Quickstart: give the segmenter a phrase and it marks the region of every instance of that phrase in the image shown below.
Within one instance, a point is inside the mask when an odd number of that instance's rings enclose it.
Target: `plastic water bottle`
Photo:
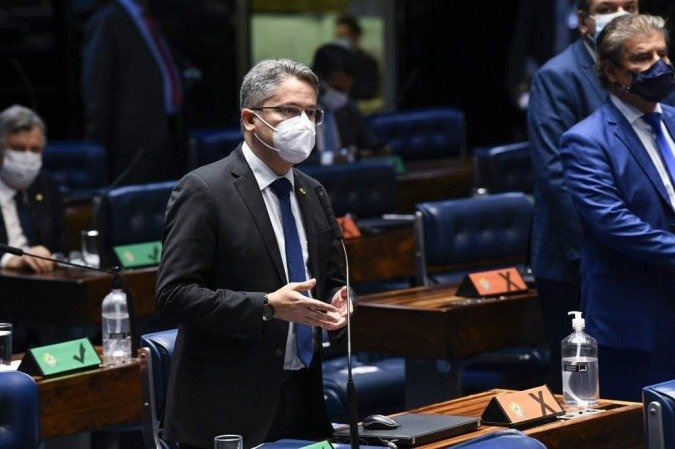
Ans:
[[[130,322],[127,304],[127,297],[125,292],[121,289],[119,275],[116,274],[113,283],[113,289],[104,299],[102,303],[102,327],[103,357],[105,365],[114,365],[128,361],[131,357],[131,347]]]
[[[594,338],[583,332],[585,327],[585,320],[581,317],[582,313],[578,311],[569,311],[568,315],[575,315],[572,321],[574,332],[561,341],[562,368],[562,383],[564,400],[566,404],[583,407],[587,407],[597,404],[599,397],[599,378],[597,342]]]

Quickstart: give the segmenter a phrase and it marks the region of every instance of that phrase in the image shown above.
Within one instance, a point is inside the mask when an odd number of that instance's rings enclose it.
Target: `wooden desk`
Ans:
[[[422,202],[465,197],[470,196],[473,183],[473,166],[470,159],[460,160],[455,159],[451,160],[434,160],[411,162],[405,162],[406,172],[398,176],[398,191],[399,197],[398,206],[399,212],[408,213],[414,211],[416,203]]]
[[[457,286],[442,285],[402,290],[359,297],[359,307],[352,326],[352,348],[356,351],[371,351],[406,357],[406,396],[408,406],[426,404],[457,396],[461,393],[461,359],[481,353],[516,346],[535,346],[545,341],[541,313],[536,292],[532,290],[526,293],[497,299],[468,299],[455,296]],[[450,368],[448,373],[437,373],[435,358],[449,360]]]
[[[35,274],[0,269],[0,291],[4,300],[0,302],[0,319],[23,320],[38,324],[55,324],[67,326],[78,326],[100,323],[101,316],[100,307],[102,300],[112,287],[112,275],[73,268],[61,268],[49,273]],[[392,228],[377,234],[364,235],[360,238],[345,241],[350,260],[352,282],[361,282],[414,274],[415,237],[412,225],[398,228]],[[147,317],[155,312],[155,290],[157,267],[146,268],[125,270],[124,275],[131,285],[137,317]]]
[[[645,445],[642,410],[642,403],[637,403],[620,401],[600,400],[597,408],[605,411],[595,414],[564,421],[560,420],[523,429],[524,433],[540,441],[549,449],[643,449]],[[458,415],[480,417],[491,398],[498,394],[509,392],[506,390],[493,390],[417,409],[413,412]],[[501,427],[481,425],[476,431],[419,447],[427,449],[438,449],[457,444],[500,429]],[[562,403],[562,398],[557,396],[559,402]]]
[[[39,392],[40,406],[40,420],[41,438],[45,440],[57,437],[101,429],[119,424],[140,423],[142,410],[142,401],[140,381],[140,362],[136,358],[129,363],[118,367],[104,368],[48,379],[36,377]]]

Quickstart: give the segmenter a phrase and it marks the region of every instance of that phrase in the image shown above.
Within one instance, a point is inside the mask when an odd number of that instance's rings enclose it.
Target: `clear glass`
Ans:
[[[83,230],[81,233],[81,246],[82,256],[85,264],[98,269],[100,265],[100,258],[98,252],[98,242],[99,232],[96,230]]]
[[[0,364],[4,364],[8,365],[11,363],[12,353],[12,324],[8,323],[0,323]]]
[[[226,434],[214,437],[214,449],[243,449],[243,441],[242,436],[238,435],[230,434]]]

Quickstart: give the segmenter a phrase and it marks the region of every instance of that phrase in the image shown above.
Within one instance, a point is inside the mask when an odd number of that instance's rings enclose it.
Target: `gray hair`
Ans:
[[[287,59],[266,59],[255,65],[244,77],[240,91],[240,109],[259,107],[269,98],[275,95],[279,85],[287,79],[293,77],[306,82],[311,85],[315,92],[318,94],[319,82],[317,76],[308,67],[301,63]]]
[[[657,32],[662,34],[667,46],[669,42],[669,38],[664,19],[658,16],[643,14],[636,15],[628,14],[614,19],[604,28],[598,39],[597,45],[598,59],[598,67],[597,65],[598,76],[603,87],[607,87],[612,83],[607,79],[602,66],[603,62],[607,61],[621,68],[624,49],[624,42],[631,37],[643,35],[649,35]]]
[[[42,119],[32,110],[20,105],[13,105],[0,112],[0,152],[3,151],[5,139],[7,135],[16,133],[22,131],[29,131],[37,126],[41,131],[46,145],[46,127]]]

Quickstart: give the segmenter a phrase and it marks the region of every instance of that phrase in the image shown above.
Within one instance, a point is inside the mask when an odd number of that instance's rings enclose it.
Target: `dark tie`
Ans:
[[[32,220],[29,209],[26,197],[26,192],[22,191],[17,193],[14,197],[17,213],[22,231],[28,242],[28,246],[34,246],[37,242]]]
[[[305,268],[299,236],[291,206],[290,193],[292,186],[290,181],[285,178],[279,178],[270,185],[270,186],[279,199],[282,215],[282,222],[284,235],[286,259],[289,279],[289,282],[303,282],[307,280],[306,275]],[[297,356],[306,367],[310,366],[313,354],[313,350],[312,327],[303,324],[295,323]],[[305,291],[303,294],[307,295]]]
[[[673,151],[662,129],[661,122],[662,114],[657,112],[643,115],[645,120],[651,127],[655,136],[657,145],[660,151],[671,179],[671,183],[675,183],[675,156],[673,155]]]

